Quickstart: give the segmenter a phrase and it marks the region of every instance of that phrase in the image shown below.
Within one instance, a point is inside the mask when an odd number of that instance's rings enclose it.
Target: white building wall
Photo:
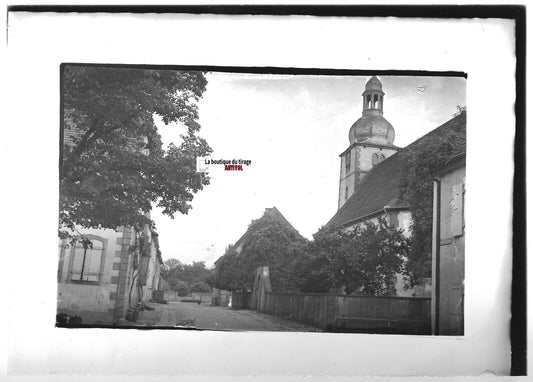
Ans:
[[[66,313],[80,315],[85,323],[108,323],[112,322],[115,301],[110,298],[111,294],[117,290],[117,285],[112,283],[112,277],[118,277],[118,270],[113,269],[114,259],[121,260],[115,255],[121,251],[122,232],[118,232],[108,229],[78,229],[79,234],[96,236],[104,241],[103,262],[98,283],[79,282],[70,280],[71,261],[73,254],[73,245],[67,240],[60,240],[59,251],[59,257],[57,307],[58,313]]]

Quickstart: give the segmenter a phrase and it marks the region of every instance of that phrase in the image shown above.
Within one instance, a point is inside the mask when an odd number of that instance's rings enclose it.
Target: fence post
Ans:
[[[266,307],[266,303],[267,293],[272,291],[269,275],[269,267],[267,266],[257,268],[254,283],[254,287],[252,297],[252,308],[260,312],[264,311]]]

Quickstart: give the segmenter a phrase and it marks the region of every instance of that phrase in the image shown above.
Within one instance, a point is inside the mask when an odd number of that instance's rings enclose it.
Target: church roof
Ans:
[[[345,226],[368,219],[373,215],[384,213],[384,208],[409,209],[408,203],[400,199],[400,190],[404,174],[402,170],[403,159],[408,152],[419,150],[428,144],[428,140],[435,141],[441,140],[453,131],[466,134],[466,110],[460,114],[412,143],[397,153],[375,166],[363,179],[353,194],[323,228],[327,229]]]
[[[394,146],[395,131],[391,123],[386,120],[382,115],[370,115],[364,115],[353,124],[349,131],[349,140],[350,144],[357,142],[362,143],[369,142],[386,146]]]

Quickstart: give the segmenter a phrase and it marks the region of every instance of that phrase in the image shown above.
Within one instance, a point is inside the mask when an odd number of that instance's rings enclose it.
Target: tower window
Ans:
[[[371,106],[371,95],[367,95],[366,100],[366,104],[367,108],[370,108]]]
[[[348,152],[345,157],[345,165],[346,173],[348,173],[350,171],[351,167],[351,151],[348,151]]]
[[[374,166],[380,163],[387,158],[383,155],[385,154],[378,154],[376,153],[372,155],[372,165]]]
[[[348,196],[348,185],[346,185],[345,190],[345,200],[347,200]]]
[[[374,104],[374,108],[379,108],[379,96],[376,94],[374,94],[374,98],[373,102]]]

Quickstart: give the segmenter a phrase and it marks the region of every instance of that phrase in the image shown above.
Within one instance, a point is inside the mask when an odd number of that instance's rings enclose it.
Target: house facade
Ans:
[[[57,278],[58,285],[57,304],[57,313],[80,316],[83,324],[96,325],[107,325],[119,323],[127,317],[129,309],[136,309],[139,303],[146,303],[152,298],[152,292],[158,288],[162,262],[157,233],[149,228],[137,229],[127,226],[121,226],[114,229],[91,229],[78,226],[72,229],[64,229],[69,237],[59,241],[59,262]],[[62,131],[62,161],[75,150],[86,131],[72,120],[72,116],[65,110]],[[121,150],[146,154],[146,137],[132,137],[122,134],[125,143]],[[83,186],[87,188],[91,188],[91,183],[101,175],[97,172],[92,178],[88,177]]]
[[[433,287],[432,298],[432,333],[438,335],[464,335],[464,287],[465,265],[465,222],[464,218],[466,163],[466,155],[462,154],[452,158],[441,168],[435,172],[434,189],[434,210],[432,264]]]
[[[139,303],[146,303],[151,299],[153,290],[157,290],[160,276],[160,269],[162,262],[156,233],[148,230],[140,233],[129,227],[121,227],[116,230],[106,229],[79,229],[75,241],[64,239],[59,242],[59,252],[57,314],[75,315],[81,318],[82,324],[95,325],[108,325],[120,323],[128,316],[128,309],[135,309]]]

